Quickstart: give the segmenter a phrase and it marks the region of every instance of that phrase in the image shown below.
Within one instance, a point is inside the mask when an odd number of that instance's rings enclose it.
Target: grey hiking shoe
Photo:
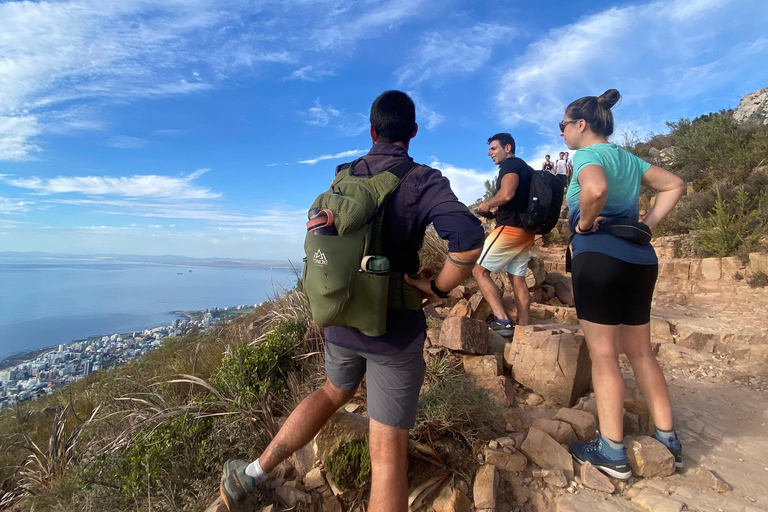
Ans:
[[[230,459],[225,462],[220,487],[220,493],[228,509],[231,510],[236,503],[245,500],[246,497],[258,487],[254,479],[245,473],[245,469],[249,465],[241,459]]]
[[[513,336],[514,332],[514,326],[509,322],[502,322],[497,319],[489,322],[489,327],[495,332],[500,335],[504,337],[509,337]]]

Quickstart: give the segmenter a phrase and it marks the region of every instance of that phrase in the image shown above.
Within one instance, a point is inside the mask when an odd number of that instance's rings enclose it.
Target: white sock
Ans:
[[[255,479],[255,485],[259,485],[268,479],[269,474],[264,471],[260,465],[258,459],[248,465],[245,470],[245,473]]]

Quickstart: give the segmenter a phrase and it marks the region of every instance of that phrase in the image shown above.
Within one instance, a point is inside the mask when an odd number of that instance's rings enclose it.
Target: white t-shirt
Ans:
[[[558,159],[555,163],[556,175],[567,175],[567,161],[564,159]]]

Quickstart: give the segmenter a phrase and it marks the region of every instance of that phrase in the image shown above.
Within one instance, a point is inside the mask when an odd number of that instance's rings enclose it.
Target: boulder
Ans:
[[[519,452],[509,453],[502,450],[496,450],[486,447],[485,450],[485,462],[501,470],[517,472],[524,471],[527,465],[527,460],[525,456]]]
[[[484,355],[488,353],[488,328],[487,323],[462,316],[450,316],[443,321],[438,344],[448,349],[465,353]]]
[[[534,286],[539,286],[543,284],[545,280],[546,276],[545,263],[543,259],[539,257],[533,256],[529,259],[528,268],[533,276]],[[528,273],[526,276],[526,281],[528,281]],[[529,288],[533,287],[529,285]]]
[[[471,508],[471,502],[467,496],[461,491],[451,485],[445,485],[437,497],[433,500],[432,509],[436,512],[470,512]]]
[[[478,377],[495,377],[501,375],[503,368],[502,364],[503,358],[497,354],[480,356],[470,355],[463,355],[462,360],[465,373]]]
[[[562,469],[568,480],[572,480],[574,475],[572,458],[569,452],[550,436],[546,433],[536,428],[531,428],[527,436],[520,449],[529,459],[543,469]]]
[[[555,487],[564,488],[568,486],[568,480],[563,470],[559,469],[553,469],[551,470],[543,470],[544,472],[543,478],[546,483]]]
[[[674,462],[674,457],[663,444],[649,436],[627,436],[624,441],[627,448],[627,453],[633,473],[637,476],[644,477],[661,477],[668,476],[674,473],[675,469]]]
[[[452,307],[456,305],[460,301],[464,299],[464,295],[465,287],[460,286],[451,290],[447,299],[443,299],[443,305],[447,307]]]
[[[449,312],[449,316],[458,316],[469,317],[472,311],[466,299],[462,299],[456,303]]]
[[[538,418],[533,422],[532,427],[543,431],[550,435],[554,440],[561,444],[570,445],[570,443],[577,440],[576,434],[570,424],[566,422],[542,418]]]
[[[562,303],[570,307],[574,306],[574,300],[572,284],[572,278],[556,272],[547,272],[544,282],[554,287],[556,296]]]
[[[615,488],[608,477],[589,462],[585,462],[581,467],[580,472],[581,481],[584,486],[594,490],[611,494],[614,492]]]
[[[327,455],[340,444],[364,439],[368,432],[368,420],[359,415],[340,410],[333,414],[329,420],[310,443],[301,448],[291,457],[291,461],[301,477],[305,476],[313,467],[316,461],[323,461]]]
[[[768,125],[768,87],[759,90],[746,95],[741,100],[739,105],[733,113],[733,119],[738,123],[743,124]]]
[[[732,491],[732,486],[720,478],[717,474],[702,466],[699,466],[691,472],[702,485],[715,491],[718,493],[724,493]]]
[[[315,489],[326,484],[325,479],[320,468],[316,467],[307,473],[304,479],[304,483],[305,489],[310,490]]]
[[[497,333],[488,328],[488,336],[489,354],[499,354],[502,359],[503,364],[503,357],[508,340],[502,336]]]
[[[474,504],[477,509],[488,509],[495,510],[498,490],[499,476],[494,466],[485,464],[481,466],[478,470],[475,476],[475,480],[473,488]]]
[[[701,267],[702,279],[710,281],[719,281],[721,277],[721,262],[720,258],[705,258],[701,260]]]
[[[493,312],[490,305],[484,297],[482,292],[477,292],[470,298],[468,303],[471,311],[471,318],[485,322]]]
[[[511,383],[505,376],[499,376],[495,377],[474,377],[473,382],[476,388],[484,389],[492,401],[501,407],[507,408],[513,406],[515,393]]]
[[[325,512],[343,512],[341,504],[337,498],[333,495],[330,495],[323,498],[323,506],[322,510]]]
[[[755,273],[759,271],[768,274],[768,254],[762,253],[749,253],[749,265],[751,272]]]
[[[549,331],[532,332],[524,329],[516,329],[513,341],[506,346],[504,359],[507,365],[512,366],[512,376],[519,383],[562,405],[569,407],[588,391],[591,379],[591,362],[585,340],[582,335]]]
[[[581,442],[587,442],[593,439],[596,435],[598,424],[597,418],[590,413],[582,410],[562,408],[556,413],[553,419],[565,422],[571,425],[576,435]]]
[[[666,342],[673,342],[674,340],[673,336],[671,332],[671,327],[669,322],[663,319],[657,318],[652,317],[650,323],[651,333],[651,337],[653,338],[662,340]]]

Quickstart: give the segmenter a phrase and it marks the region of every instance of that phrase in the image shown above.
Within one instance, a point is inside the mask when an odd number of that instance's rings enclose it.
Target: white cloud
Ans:
[[[434,168],[438,169],[448,178],[451,183],[451,188],[457,196],[459,200],[468,205],[473,203],[479,198],[483,197],[485,190],[484,184],[486,180],[495,180],[497,170],[481,171],[474,169],[461,168],[433,159],[429,165]]]
[[[322,106],[319,99],[317,99],[313,107],[311,107],[306,111],[299,112],[305,119],[307,124],[314,126],[326,127],[332,120],[341,118],[341,111],[332,107],[330,105],[326,107]]]
[[[307,65],[293,71],[287,78],[293,80],[299,80],[313,82],[319,82],[324,78],[330,76],[334,76],[334,71],[314,65]]]
[[[334,154],[327,154],[316,157],[309,159],[299,161],[298,163],[310,165],[313,165],[321,161],[327,160],[331,160],[347,158],[353,158],[364,155],[369,151],[364,149],[360,149],[358,150],[349,150]]]
[[[756,21],[768,18],[768,3],[756,0],[673,0],[613,8],[583,18],[570,25],[556,28],[530,46],[511,68],[498,79],[500,86],[496,99],[502,121],[513,126],[521,122],[535,123],[543,132],[557,132],[556,124],[568,103],[581,96],[601,94],[606,89],[615,88],[624,93],[624,107],[634,116],[642,115],[643,105],[649,102],[675,103],[692,99],[706,92],[709,96],[718,89],[731,91],[754,65],[754,59],[763,54],[766,44]],[[745,44],[745,52],[735,51]]]
[[[89,176],[81,176],[46,178],[33,177],[23,178],[5,177],[1,179],[8,184],[15,187],[31,190],[39,194],[53,194],[74,193],[86,195],[111,195],[125,197],[192,199],[208,199],[220,197],[221,194],[213,192],[207,188],[196,186],[192,182],[208,170],[202,169],[187,176],[174,177],[155,175],[136,175],[129,177]]]
[[[40,147],[34,142],[34,138],[41,133],[41,128],[36,116],[29,115],[9,116],[4,116],[0,115],[0,161],[22,161],[29,160],[32,154],[40,151]],[[2,72],[0,69],[0,77]]]
[[[411,86],[426,82],[439,82],[449,76],[470,74],[478,70],[486,64],[490,58],[494,47],[500,43],[509,42],[514,36],[515,30],[508,26],[493,24],[481,23],[470,27],[447,30],[443,32],[430,32],[423,35],[411,61],[397,71],[398,83]]]
[[[339,135],[346,136],[355,136],[364,132],[369,127],[369,120],[366,114],[360,113],[350,113],[345,110],[335,108],[331,105],[323,106],[319,99],[316,99],[314,105],[305,111],[299,111],[299,115],[304,119],[305,123],[311,126],[326,128],[326,127],[333,128]]]
[[[0,196],[0,214],[24,213],[28,211],[29,205],[33,205],[35,203],[28,201],[24,201],[15,199],[11,199]]]
[[[444,117],[424,104],[419,94],[413,91],[408,91],[408,94],[414,102],[416,111],[416,118],[418,125],[426,128],[426,129],[431,131],[445,121]]]

